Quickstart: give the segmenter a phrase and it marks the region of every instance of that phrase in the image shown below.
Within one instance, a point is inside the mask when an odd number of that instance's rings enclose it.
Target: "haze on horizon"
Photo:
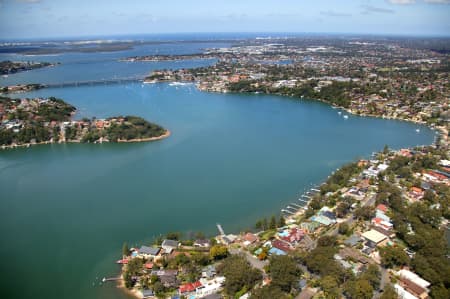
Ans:
[[[127,1],[101,0],[92,1],[80,0],[55,1],[51,0],[0,0],[0,39],[44,38],[51,37],[72,37],[110,35],[170,33],[199,32],[293,32],[326,33],[382,34],[429,36],[450,36],[450,0],[314,0],[287,0],[279,1],[257,0],[229,0],[224,3],[216,3],[216,1],[200,0],[184,1],[180,0],[158,1],[131,0]]]

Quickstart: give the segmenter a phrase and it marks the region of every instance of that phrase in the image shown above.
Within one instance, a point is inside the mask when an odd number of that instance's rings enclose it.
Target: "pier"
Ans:
[[[121,280],[121,277],[112,277],[108,278],[104,277],[102,280],[102,282],[116,281]]]
[[[220,233],[220,235],[225,235],[225,233],[221,225],[222,224],[217,223],[216,225]]]

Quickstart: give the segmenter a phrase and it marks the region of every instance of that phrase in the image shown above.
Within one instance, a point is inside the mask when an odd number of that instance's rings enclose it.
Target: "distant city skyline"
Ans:
[[[95,0],[97,1],[73,0],[58,1],[50,0],[0,0],[0,39],[7,39],[115,35],[169,33],[206,32],[278,32],[335,33],[369,34],[450,36],[450,0],[342,0],[338,1],[328,0],[305,1],[299,0],[270,1],[260,0],[230,0],[225,3],[204,0],[182,1],[178,0],[166,1],[145,1],[139,0],[119,1]]]

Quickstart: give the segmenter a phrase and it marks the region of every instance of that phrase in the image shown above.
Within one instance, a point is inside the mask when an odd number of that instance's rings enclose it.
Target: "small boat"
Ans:
[[[338,111],[338,114],[341,115],[343,113],[340,111]]]
[[[348,115],[344,115],[343,117],[344,119],[348,119]]]
[[[121,259],[115,262],[118,264],[128,264],[128,259]]]
[[[420,129],[416,129],[416,132],[419,133],[420,131]]]

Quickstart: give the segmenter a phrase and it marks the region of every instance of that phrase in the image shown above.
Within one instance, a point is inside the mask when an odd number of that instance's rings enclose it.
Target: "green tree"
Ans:
[[[129,254],[129,250],[128,246],[126,242],[124,242],[123,245],[122,249],[122,253],[124,256],[128,256]]]
[[[319,283],[325,294],[326,298],[335,299],[340,298],[340,292],[339,285],[335,277],[327,275],[320,279]]]
[[[222,259],[228,256],[228,250],[226,246],[220,245],[215,245],[210,248],[210,255],[211,259],[216,260]]]
[[[371,299],[373,296],[373,289],[369,282],[367,280],[363,279],[359,279],[355,281],[354,280],[348,281],[344,286],[344,291],[348,299]]]
[[[344,222],[340,224],[339,225],[338,230],[340,234],[345,235],[349,232],[350,228],[348,224],[349,223]]]
[[[176,240],[176,241],[180,240],[182,235],[181,232],[170,232],[166,234],[166,239],[171,240]]]
[[[374,265],[375,264],[370,264],[367,269],[362,275],[361,278],[368,281],[375,290],[378,289],[378,288],[380,284],[381,274],[379,269],[378,266]]]
[[[280,215],[278,223],[278,227],[284,227],[286,225],[285,218],[281,215]]]
[[[287,299],[292,298],[289,296],[280,289],[271,285],[267,285],[261,288],[256,288],[252,293],[250,297],[250,299]]]
[[[387,284],[389,285],[386,285],[382,294],[380,298],[381,299],[398,299],[398,296],[395,290],[392,286],[393,285]]]
[[[272,285],[279,288],[285,292],[290,292],[291,288],[298,282],[300,277],[301,271],[293,257],[289,256],[271,256],[268,271],[272,280]]]
[[[398,247],[388,246],[380,248],[381,262],[384,267],[388,268],[392,268],[396,266],[401,266],[408,265],[410,260],[408,256],[404,251],[404,250]]]
[[[277,227],[276,217],[274,216],[272,216],[270,220],[269,228],[272,229],[276,229]]]
[[[232,255],[224,260],[220,265],[216,268],[218,273],[222,275],[226,278],[224,285],[224,291],[230,296],[234,296],[238,292],[244,288],[248,289],[246,290],[252,289],[257,282],[262,280],[262,274],[260,270],[253,268],[243,255]]]
[[[123,277],[125,285],[125,287],[129,289],[133,287],[134,285],[134,281],[132,279],[132,275],[129,271],[125,271]]]

